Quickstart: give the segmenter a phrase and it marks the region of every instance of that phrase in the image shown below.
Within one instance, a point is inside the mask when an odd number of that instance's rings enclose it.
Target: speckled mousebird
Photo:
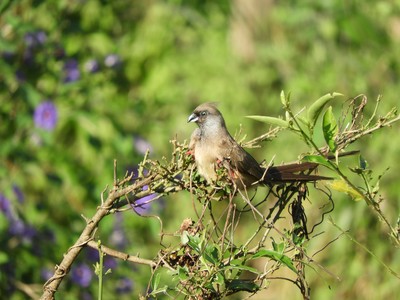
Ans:
[[[189,149],[193,152],[199,173],[210,183],[214,182],[217,177],[216,168],[223,166],[228,169],[230,177],[239,189],[247,188],[260,183],[269,185],[278,183],[293,182],[308,182],[327,179],[331,178],[315,175],[306,174],[300,173],[305,171],[309,173],[319,165],[310,162],[290,164],[278,166],[272,166],[267,169],[261,167],[257,161],[246,151],[238,144],[227,130],[223,116],[213,103],[205,103],[198,106],[188,118],[188,122],[195,122],[198,126],[193,133],[190,140]]]

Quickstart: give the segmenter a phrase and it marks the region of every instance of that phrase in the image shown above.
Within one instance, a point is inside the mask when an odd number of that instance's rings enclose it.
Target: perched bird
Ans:
[[[320,176],[301,173],[305,171],[309,173],[317,167],[317,164],[308,162],[296,164],[291,164],[279,166],[271,166],[266,169],[260,166],[256,160],[237,143],[227,130],[223,116],[213,103],[205,103],[198,106],[188,118],[188,122],[195,122],[199,126],[194,131],[190,139],[189,149],[194,155],[198,171],[209,183],[215,182],[217,176],[216,169],[222,166],[228,169],[229,176],[239,189],[247,188],[259,183],[268,185],[276,183],[295,182],[305,182],[321,180],[331,178]]]

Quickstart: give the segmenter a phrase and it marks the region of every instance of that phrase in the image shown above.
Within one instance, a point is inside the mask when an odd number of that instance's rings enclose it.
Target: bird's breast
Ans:
[[[195,151],[195,159],[199,173],[209,182],[215,181],[216,177],[215,164],[220,158],[221,160],[218,150],[217,146],[200,140],[200,142],[196,144]]]

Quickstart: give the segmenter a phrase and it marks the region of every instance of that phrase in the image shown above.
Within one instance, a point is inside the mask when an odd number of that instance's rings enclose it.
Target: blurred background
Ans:
[[[294,109],[298,111],[328,92],[339,92],[345,95],[332,103],[337,114],[346,99],[362,94],[369,98],[368,114],[372,114],[378,95],[382,95],[381,114],[399,105],[400,43],[400,2],[396,0],[383,1],[339,0],[311,1],[237,0],[233,1],[81,0],[1,0],[0,8],[0,298],[23,299],[34,294],[49,277],[64,253],[78,237],[85,224],[81,214],[90,218],[99,204],[101,191],[113,182],[113,158],[118,160],[118,175],[121,179],[127,170],[134,171],[148,148],[152,159],[170,157],[172,147],[169,141],[175,137],[181,142],[190,137],[195,125],[186,123],[188,116],[197,105],[206,101],[217,101],[232,134],[240,131],[250,139],[268,130],[267,125],[244,118],[255,114],[279,117],[283,112],[279,96],[281,91],[291,92]],[[338,281],[321,271],[309,270],[309,281],[314,299],[395,299],[399,292],[399,280],[365,251],[347,238],[341,237],[314,258],[342,279]],[[364,202],[355,202],[343,194],[334,194],[336,208],[330,215],[339,225],[396,271],[400,273],[400,253],[390,241],[387,230]],[[392,129],[385,129],[355,144],[353,149],[360,149],[376,177],[390,167],[380,183],[383,212],[394,226],[399,215],[399,176],[395,169],[400,158],[399,127],[395,123]],[[160,226],[156,219],[138,217],[133,211],[108,216],[102,223],[98,232],[103,243],[113,248],[152,259],[160,247]],[[106,265],[113,272],[105,277],[105,299],[133,299],[145,291],[150,274],[149,269],[106,257]],[[61,299],[96,299],[97,286],[92,266],[98,259],[97,252],[88,250],[81,253],[59,292]],[[159,214],[169,232],[175,232],[184,218],[193,216],[189,193],[181,193],[154,202],[139,213]],[[284,133],[276,139],[250,151],[259,160],[275,158],[276,163],[294,161],[307,149],[293,141],[293,135]],[[271,281],[270,288],[253,299],[300,299],[300,293],[289,281]],[[324,234],[310,243],[310,253],[314,253],[341,233],[326,221],[318,230]]]

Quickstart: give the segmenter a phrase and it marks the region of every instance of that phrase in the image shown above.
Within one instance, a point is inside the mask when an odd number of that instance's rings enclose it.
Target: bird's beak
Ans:
[[[198,117],[196,114],[193,113],[189,116],[188,121],[189,122],[197,122],[199,118]]]

